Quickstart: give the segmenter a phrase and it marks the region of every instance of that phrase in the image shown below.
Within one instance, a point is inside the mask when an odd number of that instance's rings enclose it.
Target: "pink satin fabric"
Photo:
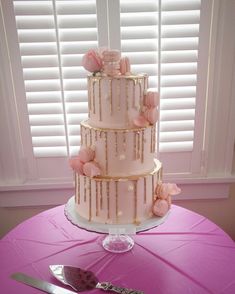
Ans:
[[[48,266],[52,264],[65,264],[79,267],[93,271],[101,281],[109,281],[117,285],[142,290],[146,294],[191,294],[218,293],[235,294],[235,243],[221,229],[204,217],[185,209],[173,205],[166,222],[158,227],[139,233],[134,237],[135,245],[132,251],[122,254],[113,254],[105,251],[101,246],[104,235],[85,231],[71,224],[64,215],[64,205],[46,211],[22,223],[4,237],[0,242],[0,261],[1,293],[12,294],[41,294],[41,291],[12,280],[8,277],[15,272],[23,272],[32,276],[60,285],[50,274]],[[99,289],[84,293],[102,293]]]

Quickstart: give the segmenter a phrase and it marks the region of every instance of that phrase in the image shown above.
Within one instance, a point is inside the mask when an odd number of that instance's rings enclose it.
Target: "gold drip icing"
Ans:
[[[81,125],[85,128],[93,129],[94,130],[98,130],[100,132],[111,131],[115,132],[115,131],[119,132],[123,132],[123,131],[127,133],[132,132],[144,130],[146,129],[146,127],[130,129],[130,128],[101,128],[90,126],[87,121],[83,121],[82,123],[81,121]],[[153,126],[149,126],[150,128]]]
[[[101,97],[101,80],[98,80],[99,94],[99,121],[102,121],[102,112]]]
[[[137,132],[134,132],[134,150],[133,148],[134,152],[134,160],[138,159],[137,158],[137,146],[136,142],[137,136]]]
[[[118,154],[118,135],[116,131],[115,133],[115,155],[117,158]]]
[[[92,145],[92,129],[90,129],[89,134],[89,143],[91,147]]]
[[[135,87],[136,83],[134,82],[137,80],[133,80],[133,92],[132,103],[132,107],[135,108]]]
[[[128,84],[128,80],[126,80],[125,89],[126,104],[126,110],[128,113],[129,107],[129,91]]]
[[[155,193],[154,188],[154,173],[152,176],[152,201],[154,201],[154,193],[155,195],[154,191]]]
[[[110,182],[106,182],[106,186],[107,200],[107,219],[110,219]]]
[[[91,184],[91,180],[89,177],[89,221],[91,221],[92,215],[92,198],[91,195],[92,197]]]
[[[83,144],[83,127],[84,126],[80,125],[80,133],[81,147]]]
[[[120,81],[118,81],[118,83],[116,85],[117,96],[118,102],[118,111],[122,110],[121,109],[121,94]]]
[[[133,182],[134,184],[134,223],[136,224],[138,223],[137,214],[137,180]]]
[[[150,172],[138,175],[135,175],[123,177],[115,176],[117,177],[103,176],[97,176],[92,179],[99,182],[100,180],[101,182],[104,181],[104,182],[109,181],[130,181],[137,180],[146,176],[153,175],[160,171],[161,165],[161,163],[160,162],[156,160],[154,169]]]
[[[118,223],[118,209],[119,211],[118,206],[118,183],[116,180],[115,185],[115,193],[116,207],[116,217]]]
[[[146,75],[144,78],[144,90],[147,90],[148,88],[148,78]]]
[[[84,202],[86,202],[86,195],[87,189],[86,184],[87,180],[86,176],[83,177],[84,181]]]
[[[108,145],[107,138],[107,134],[105,131],[105,163],[106,175],[108,172]]]
[[[156,126],[154,123],[153,130],[153,154],[155,151],[156,137]]]
[[[146,192],[147,187],[146,182],[147,178],[145,176],[144,178],[144,202],[146,205],[147,199],[147,190]]]
[[[76,203],[80,204],[80,177],[77,172],[76,174],[75,172],[76,182],[75,180],[76,186],[76,194],[75,192],[76,198]]]
[[[95,186],[96,200],[96,218],[98,215],[98,183],[99,182],[95,181]]]
[[[139,79],[143,79],[148,76],[146,75],[148,74],[141,74],[135,75],[131,74],[133,75],[128,75],[126,76],[122,75],[118,76],[114,76],[113,79],[118,80],[130,80],[135,81]],[[96,76],[90,75],[89,74],[88,79],[99,81],[97,80],[105,79],[103,78],[110,79],[107,77],[105,77],[101,75],[102,76]]]
[[[91,103],[91,98],[90,83],[90,79],[88,79],[88,117],[90,117]]]
[[[124,131],[122,136],[123,138],[123,151],[126,152],[126,134]]]
[[[97,141],[98,136],[97,132],[99,131],[95,130],[95,141]]]
[[[101,211],[103,208],[103,188],[102,181],[100,181],[100,207]]]
[[[96,114],[95,103],[95,84],[97,80],[98,79],[94,79],[93,81],[92,79],[92,91],[93,105],[93,113]]]
[[[144,140],[145,142],[144,134],[144,130],[141,131],[142,136],[141,145],[141,163],[145,162],[144,161]]]
[[[143,106],[142,99],[142,88],[141,79],[138,79],[139,91],[140,91],[139,98],[139,106],[142,107]]]
[[[140,157],[140,132],[137,132],[138,142],[138,149],[137,147],[138,150],[137,155],[137,159],[141,158]]]
[[[113,104],[112,89],[112,84],[113,80],[111,78],[109,81],[109,92],[110,106],[110,114],[113,115]]]

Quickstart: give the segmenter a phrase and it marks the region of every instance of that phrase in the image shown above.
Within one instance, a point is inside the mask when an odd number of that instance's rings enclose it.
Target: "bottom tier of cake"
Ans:
[[[100,177],[92,178],[75,173],[75,200],[77,213],[82,217],[92,222],[112,224],[134,224],[138,225],[143,221],[152,217],[152,208],[155,197],[155,191],[156,187],[161,180],[162,174],[162,164],[157,160],[153,171],[143,175],[124,177]]]

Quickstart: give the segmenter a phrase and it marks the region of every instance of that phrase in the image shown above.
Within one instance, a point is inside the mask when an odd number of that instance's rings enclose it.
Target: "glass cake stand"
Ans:
[[[94,223],[90,222],[77,214],[75,207],[75,198],[74,196],[70,198],[65,206],[65,215],[70,222],[80,228],[90,231],[98,233],[106,234],[106,236],[103,240],[102,244],[104,249],[110,252],[115,253],[123,253],[128,251],[132,249],[134,245],[134,241],[131,236],[139,232],[143,231],[148,230],[161,224],[165,221],[169,214],[169,212],[163,217],[153,217],[143,222],[139,225],[131,224],[123,225],[125,224],[116,225],[112,224]]]

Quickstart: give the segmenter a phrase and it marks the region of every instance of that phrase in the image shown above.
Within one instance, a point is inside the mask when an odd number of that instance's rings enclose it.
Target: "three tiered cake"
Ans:
[[[100,52],[91,49],[83,56],[83,67],[93,73],[88,78],[88,103],[89,119],[82,122],[80,127],[81,147],[77,156],[70,159],[70,164],[74,171],[75,177],[75,197],[76,213],[81,217],[91,222],[107,224],[131,224],[140,225],[143,221],[156,216],[163,216],[169,210],[171,203],[171,195],[179,193],[180,189],[174,184],[162,184],[162,165],[155,157],[156,135],[156,124],[158,117],[158,92],[148,91],[148,76],[144,74],[132,74],[128,58],[120,56],[120,52],[116,50],[107,50]]]

